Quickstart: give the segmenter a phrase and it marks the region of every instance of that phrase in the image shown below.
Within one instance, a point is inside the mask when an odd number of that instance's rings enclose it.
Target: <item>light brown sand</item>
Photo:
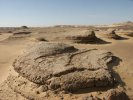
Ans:
[[[1,83],[5,80],[8,75],[10,70],[10,65],[11,67],[12,63],[16,57],[22,53],[23,49],[27,47],[28,45],[29,44],[25,42],[27,41],[13,41],[15,42],[11,41],[1,41],[6,39],[10,36],[12,35],[10,34],[4,34],[0,36],[0,41],[1,39],[0,46],[0,83]]]

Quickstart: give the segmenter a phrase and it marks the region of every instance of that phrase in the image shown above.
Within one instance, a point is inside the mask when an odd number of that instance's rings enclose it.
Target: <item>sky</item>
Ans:
[[[116,23],[118,22],[133,21],[133,0],[0,0],[0,27],[5,27],[12,26],[10,27],[19,26],[24,26],[22,25],[31,26],[40,26],[59,25],[89,25],[108,24]]]

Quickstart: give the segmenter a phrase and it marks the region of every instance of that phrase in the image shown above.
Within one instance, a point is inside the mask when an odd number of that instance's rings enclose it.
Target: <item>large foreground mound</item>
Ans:
[[[31,81],[38,84],[43,84],[41,85],[47,84],[47,87],[51,90],[74,90],[82,88],[102,86],[109,86],[113,85],[113,79],[108,69],[107,64],[109,62],[112,60],[112,53],[106,51],[100,50],[78,50],[71,46],[65,44],[57,43],[40,43],[35,46],[29,50],[28,50],[21,56],[16,59],[13,64],[14,69],[21,75]]]

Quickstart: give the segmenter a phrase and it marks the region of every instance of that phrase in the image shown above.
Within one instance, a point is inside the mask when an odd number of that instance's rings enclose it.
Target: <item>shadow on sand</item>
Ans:
[[[120,36],[117,36],[119,37],[115,40],[128,40],[129,38],[124,37]]]
[[[96,38],[96,39],[84,41],[77,43],[80,44],[96,44],[98,45],[103,44],[101,45],[107,44],[111,44],[113,42],[108,42],[99,38]]]

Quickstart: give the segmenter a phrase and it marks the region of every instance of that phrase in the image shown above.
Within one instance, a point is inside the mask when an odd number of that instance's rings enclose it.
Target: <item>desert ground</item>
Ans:
[[[111,64],[112,68],[111,69],[113,77],[115,77],[115,81],[116,81],[112,87],[108,89],[108,86],[107,88],[103,86],[96,88],[85,88],[76,90],[76,92],[68,93],[55,93],[47,95],[45,99],[41,99],[44,100],[51,100],[55,99],[60,100],[105,100],[109,99],[104,97],[106,92],[111,89],[116,89],[121,88],[124,93],[126,93],[130,100],[133,100],[133,46],[133,23],[129,22],[126,23],[122,23],[118,25],[100,26],[74,26],[62,25],[50,27],[32,27],[24,28],[26,27],[14,28],[0,28],[0,85],[1,83],[0,92],[0,100],[30,100],[31,98],[27,96],[23,96],[25,95],[20,92],[16,93],[20,95],[17,95],[14,93],[15,97],[9,96],[8,86],[5,86],[7,80],[11,73],[19,72],[19,70],[12,72],[15,68],[13,68],[13,63],[18,56],[23,55],[23,50],[24,52],[27,48],[32,47],[37,44],[40,43],[64,43],[73,46],[78,49],[81,50],[94,50],[92,49],[101,50],[106,50],[112,53],[115,58],[113,62]],[[37,100],[35,94],[32,99],[33,100]],[[113,99],[116,100],[125,100],[121,98],[117,99]],[[19,74],[25,77],[23,78],[29,77],[21,74]],[[28,81],[33,81],[32,79],[28,78]],[[3,93],[4,89],[8,91]],[[37,80],[37,84],[39,84],[40,80],[39,83]],[[110,98],[109,100],[114,100]],[[15,89],[13,92],[16,92]],[[75,88],[77,87],[72,87]],[[29,90],[24,90],[27,91]],[[27,94],[29,93],[28,91]],[[96,96],[97,98],[94,97]],[[122,97],[124,96],[119,96]]]

